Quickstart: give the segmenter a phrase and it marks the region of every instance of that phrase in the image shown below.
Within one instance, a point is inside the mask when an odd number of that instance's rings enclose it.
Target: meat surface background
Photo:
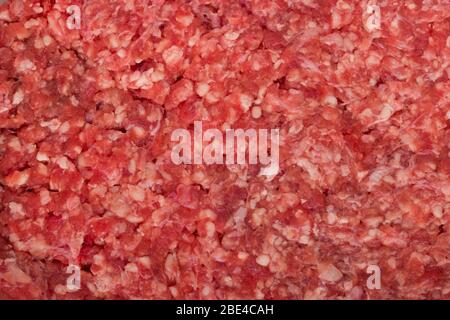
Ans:
[[[446,0],[423,1],[279,0],[202,0],[182,1],[146,0],[34,1],[10,0],[0,6],[0,299],[361,299],[450,299],[450,154],[450,2]],[[274,177],[259,176],[260,166],[176,165],[171,162],[171,132],[179,127],[191,130],[196,120],[203,120],[203,128],[280,128],[280,173]],[[81,290],[70,293],[66,287],[68,264],[81,267]],[[373,264],[381,269],[381,289],[367,288],[367,268]],[[80,7],[81,29],[67,28],[68,6]],[[379,7],[380,25],[374,24],[377,13]]]

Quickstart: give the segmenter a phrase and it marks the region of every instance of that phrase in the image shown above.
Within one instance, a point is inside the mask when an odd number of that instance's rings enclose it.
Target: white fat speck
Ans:
[[[251,111],[252,118],[257,119],[261,118],[262,114],[262,109],[260,107],[256,106],[257,107],[253,107]]]
[[[47,35],[46,34],[43,38],[43,42],[45,46],[49,46],[52,43],[53,39],[51,36]]]
[[[244,207],[240,207],[234,214],[234,220],[236,223],[237,224],[242,223],[247,215],[247,209]]]
[[[212,222],[208,221],[205,226],[206,227],[207,237],[213,237],[215,233],[216,229],[215,224]]]
[[[8,11],[6,10],[1,12],[0,13],[0,21],[7,21],[7,22],[11,21],[11,18]]]
[[[432,212],[435,217],[439,219],[443,217],[443,210],[442,206],[438,205],[434,205],[432,208]]]
[[[230,41],[234,41],[238,39],[240,35],[238,32],[228,31],[230,32],[228,32],[224,35],[225,39],[229,40]]]
[[[208,286],[204,287],[202,290],[202,294],[203,296],[207,296],[209,295],[211,290],[210,289]]]
[[[17,105],[21,103],[22,102],[24,98],[24,94],[23,90],[19,89],[15,92],[12,103],[13,105]]]
[[[198,214],[201,219],[206,219],[208,218],[214,220],[216,219],[217,215],[215,212],[209,209],[205,209],[201,211],[200,210],[199,214]]]
[[[151,74],[150,78],[151,80],[151,81],[155,83],[163,80],[164,78],[164,73],[160,71],[156,70]]]
[[[48,127],[52,133],[56,132],[61,125],[61,122],[57,119],[56,118],[49,121],[44,121],[40,123],[41,127]]]
[[[39,25],[39,21],[36,19],[29,19],[29,20],[25,22],[24,27],[27,29],[29,29],[35,26],[38,26]]]
[[[50,193],[48,190],[43,190],[39,192],[40,200],[40,204],[44,206],[51,202],[51,198]]]
[[[261,266],[266,267],[270,264],[270,257],[267,255],[261,255],[256,258],[256,263]]]
[[[42,152],[38,152],[36,156],[36,160],[40,162],[45,162],[49,161],[49,159],[48,155]]]
[[[382,110],[379,116],[380,121],[385,121],[389,119],[393,114],[394,113],[394,109],[389,105],[385,105]]]
[[[25,72],[29,70],[36,70],[36,66],[35,65],[32,61],[28,59],[23,59],[18,65],[16,69],[19,72]]]
[[[138,272],[138,268],[136,264],[132,263],[128,263],[125,267],[125,270],[128,272],[132,273],[136,273]]]
[[[343,177],[347,177],[350,173],[351,172],[349,166],[347,165],[343,165],[339,168],[341,169],[341,174]]]
[[[69,121],[68,123],[67,121],[65,122],[60,126],[59,131],[61,133],[67,133],[69,131],[70,127]]]
[[[183,50],[180,48],[176,46],[173,46],[168,49],[164,51],[163,55],[162,55],[164,60],[166,64],[171,65],[173,65],[181,61],[181,60],[183,56]]]
[[[284,62],[284,60],[282,59],[277,60],[274,64],[274,69],[279,69]]]
[[[319,172],[316,166],[309,161],[309,160],[305,158],[302,158],[297,161],[297,165],[301,167],[306,171],[307,171],[312,180],[316,180],[315,181],[319,180],[320,176]]]
[[[185,27],[186,27],[192,24],[194,17],[191,15],[185,15],[183,16],[177,16],[175,19],[181,24]]]
[[[325,97],[323,102],[324,102],[325,105],[336,106],[337,106],[338,102],[336,97],[331,95],[329,95]]]
[[[39,6],[35,6],[34,8],[33,6],[33,11],[37,14],[39,14],[43,12],[44,10],[43,8]]]
[[[208,84],[204,83],[199,83],[197,86],[196,92],[200,97],[204,97],[209,91],[210,87]]]
[[[320,279],[331,282],[338,282],[343,276],[342,272],[338,269],[332,264],[328,263],[320,263],[318,267],[318,270]]]
[[[126,51],[123,49],[119,49],[121,50],[118,50],[116,54],[121,58],[125,58],[126,56]]]
[[[10,202],[8,205],[12,215],[15,217],[24,217],[25,215],[25,211],[22,204],[14,202]]]
[[[247,112],[251,106],[253,102],[253,99],[249,95],[243,94],[241,95],[240,96],[240,102],[241,108],[245,111],[243,112]]]
[[[327,216],[327,220],[328,224],[332,225],[336,223],[337,219],[337,217],[335,213],[328,213]]]
[[[68,159],[68,158],[64,156],[60,156],[56,161],[56,163],[61,169],[65,170],[69,170],[72,164]]]
[[[22,143],[21,145],[19,138],[15,137],[8,142],[8,147],[16,151],[21,151],[22,147]]]
[[[249,254],[245,252],[242,252],[242,251],[238,253],[238,258],[241,260],[246,260],[248,258]]]

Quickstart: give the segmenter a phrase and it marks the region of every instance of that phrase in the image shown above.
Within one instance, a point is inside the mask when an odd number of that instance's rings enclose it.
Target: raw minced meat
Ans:
[[[450,153],[450,4],[448,0],[425,1],[327,0],[153,0],[8,0],[0,9],[0,298],[17,299],[136,299],[392,299],[397,298],[450,299]],[[171,132],[180,128],[191,130],[195,120],[210,128],[280,129],[280,170],[275,177],[259,176],[260,165],[175,165],[171,160]],[[66,286],[68,265],[81,267],[81,289],[72,293]],[[381,287],[368,288],[368,266],[377,266],[381,272]],[[73,7],[80,9],[80,26],[69,25]]]

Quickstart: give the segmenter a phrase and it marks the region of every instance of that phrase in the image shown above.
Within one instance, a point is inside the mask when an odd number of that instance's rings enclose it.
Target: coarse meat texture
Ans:
[[[0,299],[450,299],[450,133],[450,2],[446,0],[337,0],[51,0],[9,0],[0,7]],[[210,128],[280,129],[280,172],[275,176],[260,176],[261,165],[176,165],[171,161],[172,131],[179,128],[192,129],[195,120]],[[66,287],[68,265],[81,267],[81,288],[77,292]],[[382,285],[371,288],[369,266],[379,266]],[[81,11],[79,27],[73,17],[76,8]]]

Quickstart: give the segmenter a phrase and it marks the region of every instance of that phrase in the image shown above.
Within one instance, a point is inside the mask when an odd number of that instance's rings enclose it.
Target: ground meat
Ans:
[[[304,0],[132,0],[9,0],[0,2],[0,132],[0,298],[18,299],[450,299],[450,133],[450,5],[448,1]],[[280,170],[271,176],[262,176],[260,164],[176,164],[171,160],[172,132],[177,129],[193,130],[195,121],[202,121],[204,128],[280,129]],[[78,290],[69,290],[67,266],[77,266],[82,278]],[[369,286],[371,270],[380,270],[378,287]]]

